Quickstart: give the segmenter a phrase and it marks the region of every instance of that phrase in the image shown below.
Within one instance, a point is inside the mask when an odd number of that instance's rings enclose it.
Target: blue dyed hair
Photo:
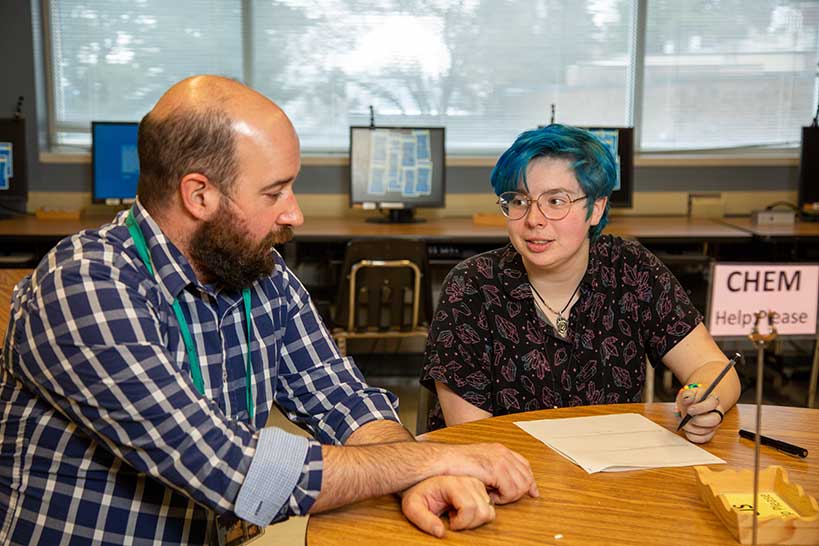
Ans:
[[[574,127],[557,124],[551,125],[520,134],[515,141],[501,156],[491,173],[491,183],[496,195],[509,191],[515,191],[522,187],[528,191],[526,171],[531,161],[541,158],[567,159],[572,170],[583,192],[588,196],[586,201],[587,219],[591,216],[594,203],[597,199],[610,196],[617,182],[617,174],[615,161],[609,149],[590,132]],[[589,236],[593,243],[608,223],[609,203],[607,203],[599,224],[590,227]]]

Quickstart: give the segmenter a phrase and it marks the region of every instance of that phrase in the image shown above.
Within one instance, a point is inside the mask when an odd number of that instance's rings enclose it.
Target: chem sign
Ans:
[[[817,318],[817,305],[819,301],[819,265],[805,264],[741,264],[721,263],[713,266],[711,282],[711,293],[708,315],[708,329],[714,337],[746,336],[750,333],[754,323],[756,313],[772,311],[776,313],[772,321],[779,335],[797,335],[812,336],[816,334]],[[760,322],[760,333],[769,333],[767,316]]]

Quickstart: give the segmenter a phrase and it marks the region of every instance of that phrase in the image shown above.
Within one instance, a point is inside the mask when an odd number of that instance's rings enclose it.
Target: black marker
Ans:
[[[807,457],[808,453],[807,449],[779,440],[760,435],[760,443],[774,448],[787,454],[803,458]],[[742,429],[738,430],[740,437],[754,441],[756,437],[756,433]]]

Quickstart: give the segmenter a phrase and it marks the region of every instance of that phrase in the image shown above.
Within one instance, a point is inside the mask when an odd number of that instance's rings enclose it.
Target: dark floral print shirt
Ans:
[[[654,366],[703,319],[673,274],[650,252],[639,243],[604,234],[590,248],[589,266],[580,286],[578,302],[570,310],[568,336],[561,338],[537,310],[522,259],[512,244],[465,260],[454,268],[446,278],[432,322],[427,343],[422,383],[433,390],[435,380],[443,383],[468,402],[495,415],[556,407],[640,401],[645,375],[646,356]],[[430,430],[445,426],[438,406],[430,417]]]

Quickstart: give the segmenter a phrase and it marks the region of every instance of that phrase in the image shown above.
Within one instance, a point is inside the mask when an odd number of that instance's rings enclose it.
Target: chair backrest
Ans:
[[[0,338],[3,338],[9,322],[10,314],[11,297],[14,286],[21,280],[32,272],[32,269],[0,269],[0,333]]]
[[[376,330],[381,331],[389,329],[410,330],[416,325],[428,325],[431,311],[431,294],[427,253],[424,241],[412,239],[368,239],[350,241],[346,249],[334,319],[335,326],[348,331]],[[413,316],[417,316],[417,324],[413,324]]]

